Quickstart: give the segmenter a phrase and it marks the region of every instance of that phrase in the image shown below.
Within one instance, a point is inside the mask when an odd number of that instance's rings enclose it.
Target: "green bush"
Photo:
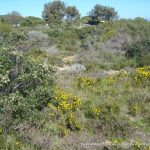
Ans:
[[[86,38],[91,35],[91,34],[94,30],[93,31],[93,27],[85,27],[87,28],[77,29],[76,28],[76,32],[80,39],[82,40]]]
[[[62,37],[62,32],[60,30],[56,29],[48,31],[48,35],[51,37],[53,37],[57,39],[58,38]]]
[[[20,150],[21,149],[21,145],[20,141],[19,141],[12,135],[6,135],[8,136],[1,134],[0,135],[0,150]]]
[[[69,30],[64,31],[66,32],[62,32],[62,34],[60,38],[59,39],[59,43],[58,43],[60,48],[64,49],[68,51],[76,51],[78,48],[79,44],[79,40],[78,36],[74,31],[74,30],[69,31]]]
[[[21,26],[25,26],[23,27],[28,26],[34,26],[40,24],[45,24],[44,20],[41,19],[36,17],[28,16],[30,17],[28,17],[21,22]]]
[[[0,21],[0,35],[5,35],[11,32],[12,30],[12,29],[11,25],[5,23],[1,23]]]
[[[138,41],[134,43],[129,46],[126,47],[126,56],[130,58],[135,58],[137,62],[138,66],[150,65],[150,57],[149,52],[150,54],[150,40],[147,38],[143,38]]]
[[[0,115],[4,118],[9,116],[9,119],[6,121],[12,121],[15,119],[23,119],[30,115],[35,111],[39,111],[43,109],[48,103],[51,99],[52,95],[53,79],[54,78],[53,74],[54,72],[51,66],[47,63],[39,62],[40,61],[37,62],[33,59],[24,53],[6,48],[0,48],[0,102]],[[0,123],[4,124],[5,119]]]
[[[5,35],[4,42],[10,45],[14,45],[12,46],[19,44],[27,39],[27,35],[26,32],[14,31],[13,31],[10,33],[6,36]]]

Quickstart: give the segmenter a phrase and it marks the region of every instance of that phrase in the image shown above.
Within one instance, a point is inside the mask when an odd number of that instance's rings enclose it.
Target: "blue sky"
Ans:
[[[118,11],[120,17],[123,18],[134,18],[138,16],[141,17],[145,18],[150,19],[150,0],[62,0],[68,5],[76,5],[76,6],[79,10],[82,16],[87,15],[88,12],[93,8],[95,4],[100,4],[113,7]],[[12,11],[13,10],[19,11],[23,16],[34,16],[41,17],[42,12],[44,4],[50,2],[52,2],[52,0],[0,0],[0,15],[2,15]]]

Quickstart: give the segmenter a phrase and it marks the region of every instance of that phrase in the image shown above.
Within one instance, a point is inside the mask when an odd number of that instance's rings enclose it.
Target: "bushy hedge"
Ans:
[[[23,119],[31,115],[36,111],[39,111],[43,109],[48,104],[51,99],[53,91],[54,77],[54,72],[51,66],[47,63],[42,62],[37,62],[26,54],[19,51],[14,50],[11,48],[0,47],[0,109],[0,116],[3,120],[0,120],[0,125],[4,125],[11,121],[13,122],[16,119]]]

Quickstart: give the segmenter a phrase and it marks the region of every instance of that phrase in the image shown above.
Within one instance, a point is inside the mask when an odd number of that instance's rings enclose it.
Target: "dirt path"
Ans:
[[[69,56],[62,58],[62,59],[65,64],[61,67],[55,67],[59,70],[57,71],[68,71],[69,70],[71,66],[70,65],[66,65],[66,64],[75,62],[77,60],[77,56],[75,55],[71,55],[73,56]]]
[[[71,63],[76,61],[77,59],[77,55],[71,55],[73,56],[68,56],[62,59],[65,63]]]

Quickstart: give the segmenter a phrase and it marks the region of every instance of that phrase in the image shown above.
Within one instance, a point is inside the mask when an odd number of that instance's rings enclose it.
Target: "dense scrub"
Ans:
[[[150,130],[150,109],[149,111],[150,103],[150,58],[150,30],[150,23],[142,18],[137,18],[134,20],[124,20],[108,21],[91,26],[80,25],[72,23],[63,23],[52,28],[48,26],[31,24],[23,27],[14,28],[10,25],[4,23],[0,23],[0,149],[26,149],[41,149],[45,150],[54,149],[88,149],[86,143],[97,143],[101,144],[97,149],[109,148],[114,150],[119,149],[127,149],[130,145],[130,149],[141,150],[149,148]],[[90,18],[82,18],[79,23],[87,23]]]

